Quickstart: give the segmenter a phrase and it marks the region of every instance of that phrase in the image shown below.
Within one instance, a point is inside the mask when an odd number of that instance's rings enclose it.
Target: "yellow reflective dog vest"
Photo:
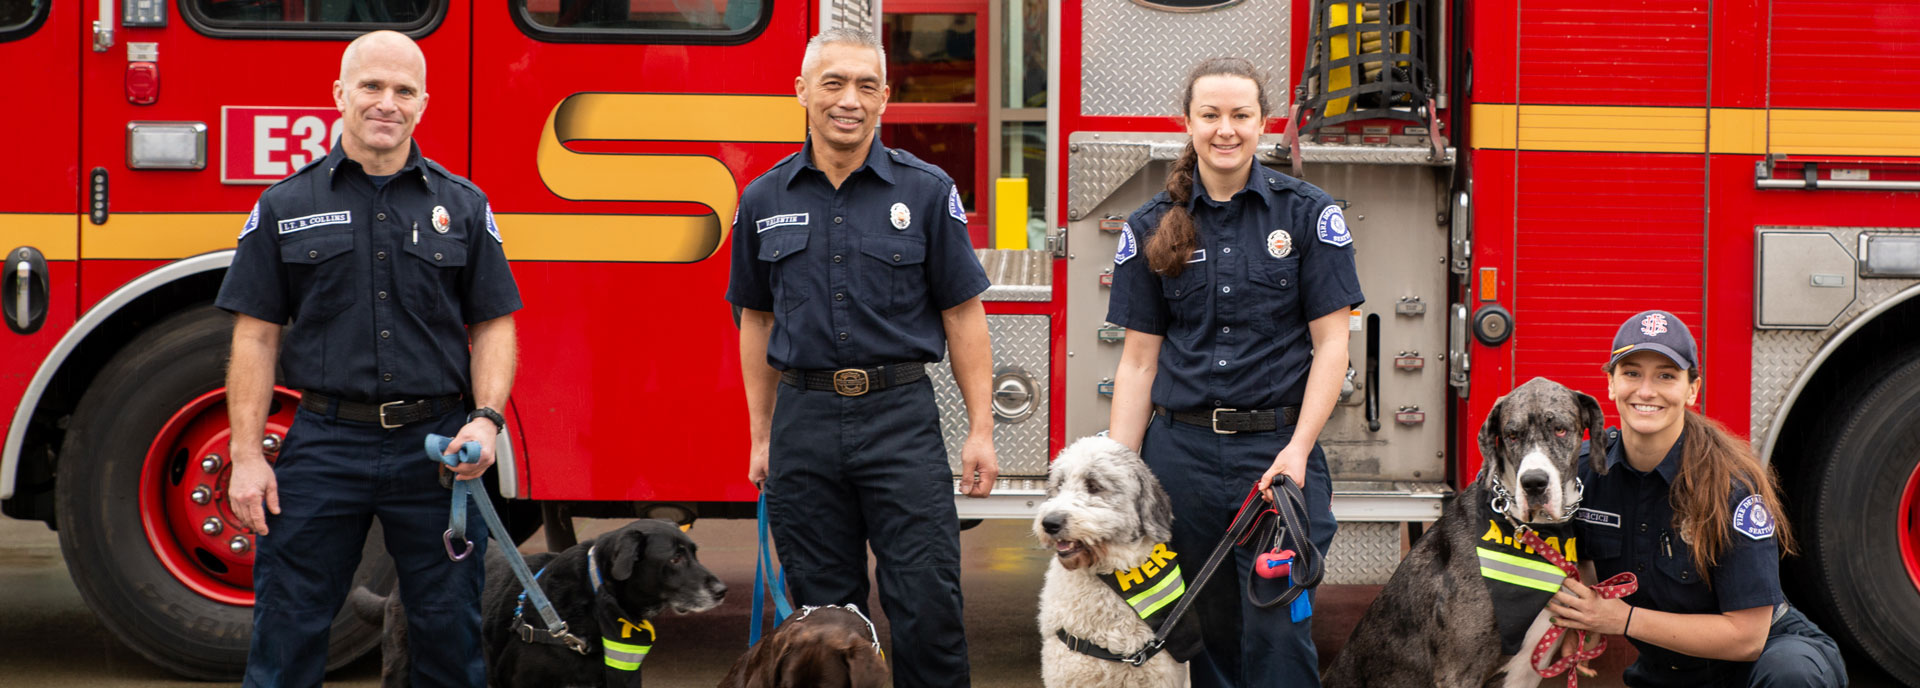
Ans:
[[[622,609],[600,576],[595,548],[590,548],[588,554],[588,569],[594,592],[594,610],[605,667],[603,672],[607,686],[635,688],[641,686],[641,667],[657,637],[656,631],[648,620],[632,621]]]
[[[1177,561],[1177,555],[1164,544],[1156,544],[1146,560],[1136,567],[1097,576],[1100,580],[1119,595],[1142,621],[1157,633],[1179,600],[1186,594],[1187,588]],[[1164,647],[1177,661],[1186,662],[1198,653],[1202,646],[1196,615],[1187,614],[1178,620]]]
[[[1493,512],[1490,505],[1483,505],[1481,510],[1487,526],[1476,547],[1482,576],[1487,586],[1498,623],[1503,654],[1516,654],[1520,651],[1526,632],[1548,601],[1562,586],[1566,573],[1517,539],[1511,527],[1505,527],[1502,516]],[[1576,539],[1570,535],[1571,530],[1557,525],[1532,526],[1547,546],[1559,549],[1568,561],[1577,561]]]

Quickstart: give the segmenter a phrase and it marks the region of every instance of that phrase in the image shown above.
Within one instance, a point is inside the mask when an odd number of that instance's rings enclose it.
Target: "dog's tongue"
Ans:
[[[1056,542],[1056,551],[1062,552],[1071,550],[1077,546],[1076,541],[1065,540],[1067,541],[1060,541]]]

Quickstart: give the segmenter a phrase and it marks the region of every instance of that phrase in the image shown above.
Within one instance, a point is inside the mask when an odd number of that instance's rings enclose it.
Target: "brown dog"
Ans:
[[[802,608],[776,630],[759,641],[736,661],[720,684],[720,688],[884,688],[891,685],[890,674],[880,650],[877,637],[871,622],[852,605]]]

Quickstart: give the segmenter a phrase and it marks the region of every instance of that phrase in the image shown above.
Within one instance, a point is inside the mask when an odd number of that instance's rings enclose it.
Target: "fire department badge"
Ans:
[[[1338,247],[1344,247],[1352,244],[1353,238],[1345,222],[1343,213],[1338,205],[1328,205],[1319,216],[1317,224],[1317,230],[1318,238],[1324,243]]]
[[[1115,265],[1123,264],[1128,260],[1136,255],[1139,249],[1137,241],[1129,223],[1123,225],[1123,231],[1118,243],[1115,259]]]
[[[911,219],[911,215],[907,206],[903,203],[896,202],[890,209],[890,218],[893,225],[897,230],[904,230],[909,227]]]
[[[487,203],[485,212],[486,228],[490,235],[499,243],[504,243],[499,231],[492,211],[489,203]],[[737,222],[737,211],[736,213],[736,224]]]
[[[1667,321],[1665,315],[1660,313],[1653,313],[1646,316],[1641,322],[1641,330],[1644,335],[1651,337],[1656,336],[1668,332]]]
[[[1733,516],[1733,528],[1753,540],[1761,540],[1774,537],[1774,522],[1760,495],[1750,495],[1739,504]]]
[[[436,205],[432,211],[432,227],[437,233],[444,234],[450,230],[451,219],[447,210],[442,206]]]
[[[1290,255],[1292,246],[1291,234],[1284,229],[1276,229],[1267,236],[1267,249],[1273,258],[1284,258]]]
[[[258,227],[259,219],[259,206],[257,202],[248,217],[238,238],[243,239]]]

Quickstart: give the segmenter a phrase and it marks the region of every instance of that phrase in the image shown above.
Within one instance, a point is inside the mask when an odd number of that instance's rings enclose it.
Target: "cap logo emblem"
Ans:
[[[432,211],[432,224],[433,228],[437,233],[444,234],[450,230],[451,219],[447,210],[442,206],[436,205]]]
[[[907,206],[903,203],[897,202],[891,206],[890,213],[890,218],[893,226],[898,230],[904,230],[909,227],[911,220],[911,214]]]
[[[1290,255],[1292,247],[1292,238],[1289,232],[1284,229],[1276,229],[1267,236],[1267,250],[1273,258],[1284,258]]]
[[[1641,322],[1641,331],[1645,336],[1653,337],[1668,332],[1667,320],[1664,314],[1658,313],[1652,313],[1643,318]]]

